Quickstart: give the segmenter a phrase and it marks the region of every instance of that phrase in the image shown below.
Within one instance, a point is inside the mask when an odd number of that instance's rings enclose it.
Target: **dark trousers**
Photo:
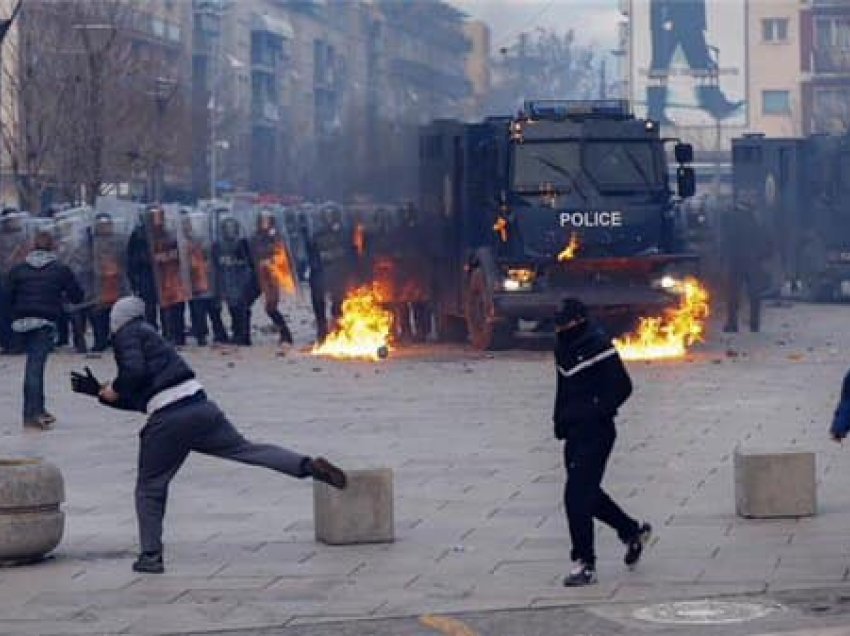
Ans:
[[[46,326],[20,334],[27,357],[24,376],[23,393],[23,421],[32,421],[46,412],[44,392],[44,373],[47,359],[54,346],[55,326]]]
[[[91,310],[90,319],[92,327],[94,341],[93,350],[99,352],[106,350],[109,345],[109,316],[111,307],[98,307]]]
[[[251,310],[249,306],[243,302],[232,302],[228,301],[227,306],[231,321],[231,327],[233,336],[232,340],[234,344],[246,346],[251,344],[250,332]]]
[[[601,486],[607,461],[613,448],[616,436],[612,422],[598,422],[598,434],[591,438],[570,440],[565,443],[564,452],[567,479],[564,498],[568,524],[572,543],[571,560],[576,561],[580,560],[591,567],[595,565],[593,518],[598,519],[613,528],[624,543],[632,539],[639,533],[639,523],[626,514],[604,491]]]
[[[727,288],[727,327],[737,329],[741,292],[746,291],[749,307],[749,324],[751,331],[756,332],[760,329],[762,278],[761,273],[755,270],[743,269],[734,269],[728,273]]]
[[[69,344],[70,324],[70,316],[63,310],[55,322],[56,328],[56,345],[60,347],[66,346]]]
[[[4,351],[9,351],[12,349],[13,333],[11,326],[12,320],[11,308],[8,296],[3,287],[0,285],[0,348]]]
[[[86,333],[88,325],[90,321],[90,309],[87,307],[74,310],[70,315],[70,322],[73,346],[78,353],[87,353],[88,349],[86,338]]]
[[[284,317],[277,308],[276,306],[266,305],[266,312],[268,316],[279,331],[280,335],[279,339],[281,343],[293,344],[293,338]]]
[[[161,309],[160,314],[162,325],[162,333],[165,340],[176,346],[184,346],[186,342],[185,319],[185,303],[177,303],[177,304],[167,307]]]
[[[322,343],[328,334],[329,328],[327,313],[327,291],[324,280],[322,275],[311,274],[310,280],[311,302],[316,323],[317,341]],[[336,320],[342,316],[342,298],[338,296],[332,296],[331,301],[331,316]]]
[[[153,414],[140,433],[137,481],[135,495],[141,550],[148,553],[162,552],[162,529],[169,484],[191,451],[198,452],[247,464],[261,466],[302,479],[309,475],[308,457],[284,448],[268,444],[256,444],[245,439],[233,426],[215,403],[203,399],[167,407]]]
[[[191,299],[189,306],[192,333],[198,344],[205,343],[209,334],[209,327],[208,322],[212,325],[213,335],[216,342],[227,342],[227,334],[221,316],[221,305],[218,299],[213,298]]]

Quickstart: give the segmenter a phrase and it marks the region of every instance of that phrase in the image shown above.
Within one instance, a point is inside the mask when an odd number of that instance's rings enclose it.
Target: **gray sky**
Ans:
[[[479,19],[489,24],[492,34],[492,47],[495,52],[500,46],[512,43],[520,32],[533,30],[538,26],[564,32],[572,28],[576,32],[577,40],[583,44],[596,44],[607,49],[615,48],[617,41],[617,23],[620,18],[617,0],[448,0],[475,20]]]

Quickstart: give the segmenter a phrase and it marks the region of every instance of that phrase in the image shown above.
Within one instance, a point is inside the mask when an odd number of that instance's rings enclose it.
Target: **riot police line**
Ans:
[[[109,346],[108,311],[121,296],[133,293],[145,302],[146,320],[157,327],[168,341],[179,346],[186,345],[186,309],[189,314],[189,332],[199,346],[212,342],[251,345],[252,309],[259,299],[283,346],[293,344],[292,332],[278,306],[283,295],[296,295],[302,283],[308,283],[316,330],[316,341],[323,341],[340,315],[346,295],[359,286],[376,283],[386,306],[393,311],[397,338],[424,341],[431,331],[430,292],[430,260],[417,213],[411,204],[343,206],[332,202],[289,206],[253,203],[242,200],[200,204],[192,208],[175,204],[148,205],[112,198],[100,198],[94,206],[66,207],[44,218],[6,208],[0,215],[0,346],[7,352],[16,350],[14,335],[8,327],[11,317],[1,284],[12,267],[25,259],[35,232],[47,230],[55,236],[58,259],[70,267],[86,294],[81,304],[66,307],[66,315],[58,326],[60,346],[71,342],[77,352],[102,352]]]

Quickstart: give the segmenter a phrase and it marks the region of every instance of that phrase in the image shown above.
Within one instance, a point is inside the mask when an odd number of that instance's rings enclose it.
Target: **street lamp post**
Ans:
[[[164,135],[164,124],[167,107],[177,90],[178,84],[175,80],[169,77],[157,77],[155,81],[155,89],[154,96],[157,112],[157,139],[158,147],[156,151],[152,189],[152,201],[161,202],[164,195],[164,147],[166,143]]]

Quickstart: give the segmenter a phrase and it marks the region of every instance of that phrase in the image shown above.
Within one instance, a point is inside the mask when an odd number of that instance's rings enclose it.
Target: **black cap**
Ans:
[[[560,308],[555,312],[554,319],[556,326],[564,326],[576,320],[586,319],[588,314],[586,306],[579,300],[575,298],[566,298],[562,300]]]

